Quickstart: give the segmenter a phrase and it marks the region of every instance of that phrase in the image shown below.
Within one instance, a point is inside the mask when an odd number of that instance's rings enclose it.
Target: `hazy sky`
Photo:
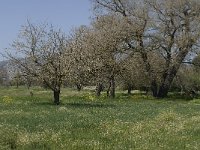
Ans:
[[[91,9],[91,5],[89,0],[0,0],[0,53],[4,52],[4,48],[10,47],[9,45],[17,36],[22,25],[26,23],[27,19],[34,23],[42,23],[47,22],[52,24],[56,27],[61,28],[66,32],[69,32],[72,27],[76,27],[82,25],[87,25],[90,21],[90,17],[92,13]],[[0,55],[0,61],[2,58]]]

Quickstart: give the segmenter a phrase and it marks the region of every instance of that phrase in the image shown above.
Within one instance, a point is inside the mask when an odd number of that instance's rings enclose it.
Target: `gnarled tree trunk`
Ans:
[[[158,98],[162,98],[166,97],[168,93],[174,78],[175,78],[176,74],[178,70],[177,68],[174,68],[170,69],[168,74],[167,74],[159,88],[159,90],[157,96]]]
[[[178,54],[176,58],[176,60],[175,64],[168,68],[166,72],[164,73],[163,77],[163,81],[160,86],[159,89],[157,96],[158,98],[162,98],[166,97],[168,93],[172,83],[181,65],[183,61],[187,55],[189,51],[192,46],[192,44],[188,44],[186,48],[181,50],[180,51]]]

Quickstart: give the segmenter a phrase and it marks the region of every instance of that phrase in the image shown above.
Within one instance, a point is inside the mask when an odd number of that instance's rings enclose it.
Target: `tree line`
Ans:
[[[193,62],[193,58],[198,54],[200,33],[200,2],[197,0],[139,0],[91,0],[94,12],[94,16],[89,26],[83,26],[73,29],[68,35],[59,29],[55,29],[52,25],[44,24],[34,24],[28,21],[26,25],[24,25],[20,31],[19,37],[12,43],[12,49],[16,50],[17,54],[7,53],[6,57],[10,59],[13,65],[16,65],[19,70],[20,74],[28,80],[33,80],[41,83],[52,90],[54,94],[54,104],[60,104],[60,93],[62,85],[76,85],[79,90],[85,85],[96,85],[96,95],[100,96],[102,90],[106,88],[107,95],[114,98],[116,86],[121,83],[130,93],[132,89],[137,88],[142,90],[151,91],[152,95],[157,98],[165,98],[173,86],[183,84],[189,78],[189,74],[193,77],[198,76],[198,67],[194,68],[184,63],[189,63],[198,64],[198,55]],[[181,85],[181,90],[184,90],[185,85]],[[195,81],[198,88],[198,77]]]

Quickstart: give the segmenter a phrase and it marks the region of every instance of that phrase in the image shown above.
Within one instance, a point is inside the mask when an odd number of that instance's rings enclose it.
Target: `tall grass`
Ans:
[[[30,91],[21,86],[19,89],[14,88],[0,89],[0,149],[28,149],[26,150],[35,149],[78,149],[107,149],[150,149],[154,150],[167,149],[187,149],[196,150],[200,149],[200,104],[198,99],[191,101],[178,100],[172,99],[158,100],[142,95],[133,95],[129,96],[122,93],[117,93],[117,99],[109,99],[104,95],[97,99],[89,90],[79,92],[69,89],[63,89],[61,95],[62,104],[58,106],[53,105],[51,91],[42,89],[37,87],[31,89],[33,96],[30,95]]]

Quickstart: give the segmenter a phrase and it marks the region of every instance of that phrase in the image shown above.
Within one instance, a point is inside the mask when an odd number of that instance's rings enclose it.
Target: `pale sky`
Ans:
[[[44,23],[44,22],[53,24],[55,27],[60,28],[67,33],[71,28],[80,26],[81,25],[88,25],[90,22],[90,18],[92,14],[90,0],[0,0],[0,52],[3,53],[5,48],[9,48],[9,44],[11,44],[13,40],[15,40],[20,30],[22,25],[26,24],[27,19],[34,23]],[[4,59],[0,55],[0,61]]]

